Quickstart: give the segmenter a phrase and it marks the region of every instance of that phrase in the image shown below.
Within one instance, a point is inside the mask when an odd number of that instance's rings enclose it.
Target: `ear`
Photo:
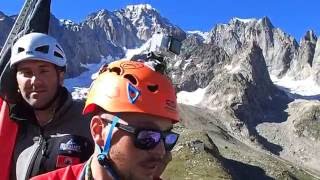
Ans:
[[[59,79],[59,83],[62,87],[63,86],[64,80],[64,73],[66,72],[62,71],[58,71]]]
[[[90,125],[90,128],[91,134],[93,138],[94,142],[100,146],[104,146],[104,139],[103,139],[104,137],[103,130],[105,126],[101,119],[97,114],[96,116],[92,117]]]

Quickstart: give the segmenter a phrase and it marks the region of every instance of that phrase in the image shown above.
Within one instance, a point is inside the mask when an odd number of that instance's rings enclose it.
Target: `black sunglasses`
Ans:
[[[145,150],[149,150],[154,148],[163,140],[166,151],[171,151],[175,145],[179,137],[179,134],[171,131],[172,130],[164,131],[149,129],[137,128],[129,125],[125,125],[118,122],[118,123],[114,126],[122,130],[135,135],[135,139],[134,143],[137,148]],[[113,122],[109,120],[101,117],[103,120],[109,123]]]

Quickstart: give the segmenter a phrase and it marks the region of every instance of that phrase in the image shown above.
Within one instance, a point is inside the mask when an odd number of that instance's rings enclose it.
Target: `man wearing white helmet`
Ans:
[[[70,93],[63,86],[64,75],[66,68],[66,57],[62,48],[54,38],[48,35],[40,33],[31,33],[20,37],[12,48],[10,63],[10,67],[16,76],[19,98],[18,103],[10,105],[10,117],[18,126],[13,153],[11,157],[12,161],[11,166],[10,179],[28,179],[33,176],[72,164],[80,163],[88,159],[93,150],[89,128],[90,122],[80,115],[84,104],[72,100]]]

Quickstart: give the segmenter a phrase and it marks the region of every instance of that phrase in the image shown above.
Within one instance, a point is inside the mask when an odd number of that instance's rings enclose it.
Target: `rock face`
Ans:
[[[11,17],[7,16],[2,12],[0,10],[0,33],[1,31],[0,36],[0,49],[2,49],[2,47],[10,31],[12,26],[13,26],[14,22],[14,21]]]
[[[199,88],[205,88],[211,81],[214,77],[216,73],[220,70],[223,64],[230,62],[230,59],[224,50],[216,46],[207,44],[203,44],[194,36],[192,35],[187,38],[183,44],[182,48],[182,52],[179,58],[171,61],[169,67],[171,75],[174,80],[174,83],[179,85],[179,90],[193,91]]]
[[[81,64],[94,63],[99,62],[102,57],[108,58],[108,56],[117,57],[122,57],[124,53],[122,48],[115,45],[110,41],[105,38],[105,36],[97,36],[96,32],[87,25],[86,24],[78,25],[71,22],[64,21],[60,21],[53,16],[51,18],[51,24],[50,33],[55,37],[57,37],[58,41],[62,44],[68,59],[67,72],[67,76],[71,77],[79,74],[84,70],[80,68]]]
[[[282,76],[289,69],[290,63],[296,50],[298,46],[294,38],[286,34],[282,31],[274,27],[268,17],[263,18],[258,20],[255,19],[245,20],[234,18],[227,24],[221,24],[217,25],[214,29],[212,29],[209,35],[209,42],[217,45],[224,48],[228,54],[235,54],[243,46],[251,42],[256,42],[258,46],[262,49],[263,54],[270,73],[278,76]]]
[[[312,75],[314,63],[315,48],[316,48],[317,37],[313,31],[308,31],[305,35],[301,40],[299,47],[291,63],[290,69],[288,73],[289,76],[293,77],[298,80],[305,79]]]
[[[207,99],[208,106],[214,108],[224,104],[234,109],[240,120],[241,119],[252,120],[256,121],[264,118],[258,116],[264,111],[271,108],[272,108],[274,100],[281,96],[285,97],[285,95],[275,87],[270,79],[262,53],[261,49],[254,42],[242,53],[233,57],[231,63],[223,67],[222,73],[217,74],[213,81],[210,84],[208,92],[212,99]],[[219,97],[220,96],[225,96],[221,102],[217,102],[215,97]]]
[[[226,119],[223,124],[234,134],[239,137],[254,138],[259,141],[258,135],[254,127],[261,122],[270,121],[269,117],[275,121],[283,121],[281,112],[289,101],[288,96],[274,86],[270,78],[262,51],[258,44],[254,42],[238,49],[233,56],[229,56],[223,49],[214,44],[203,44],[201,40],[195,36],[190,35],[184,43],[183,47],[183,51],[180,57],[173,61],[170,66],[171,70],[170,74],[179,88],[179,90],[190,91],[194,91],[199,88],[206,88],[204,97],[198,107],[202,107],[214,112],[221,119]],[[273,118],[270,117],[272,114]]]
[[[293,37],[287,34],[280,29],[273,26],[269,18],[265,17],[259,20],[253,19],[244,19],[234,18],[227,24],[219,24],[210,31],[207,42],[214,44],[224,49],[230,56],[238,53],[239,50],[243,49],[242,47],[254,41],[261,49],[267,65],[269,73],[278,77],[282,77],[286,75],[296,80],[305,79],[311,77],[319,84],[319,60],[320,45],[315,34],[312,30],[307,31],[305,35],[301,40],[299,45]]]
[[[313,66],[312,70],[313,69],[312,73],[313,75],[313,79],[318,83],[316,84],[320,84],[320,38],[318,38],[315,49],[315,52],[313,58]]]

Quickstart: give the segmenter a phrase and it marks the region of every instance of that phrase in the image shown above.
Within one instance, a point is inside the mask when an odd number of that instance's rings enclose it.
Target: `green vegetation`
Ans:
[[[222,180],[231,179],[231,177],[226,170],[222,165],[218,157],[214,157],[209,153],[200,148],[203,147],[210,147],[208,140],[204,133],[196,132],[191,132],[188,130],[184,130],[181,134],[181,139],[180,139],[176,149],[173,153],[173,161],[168,165],[166,170],[163,175],[163,179],[170,179],[174,180],[179,179],[190,179],[205,180],[220,179]],[[198,142],[200,145],[195,147],[191,144],[194,142]]]

